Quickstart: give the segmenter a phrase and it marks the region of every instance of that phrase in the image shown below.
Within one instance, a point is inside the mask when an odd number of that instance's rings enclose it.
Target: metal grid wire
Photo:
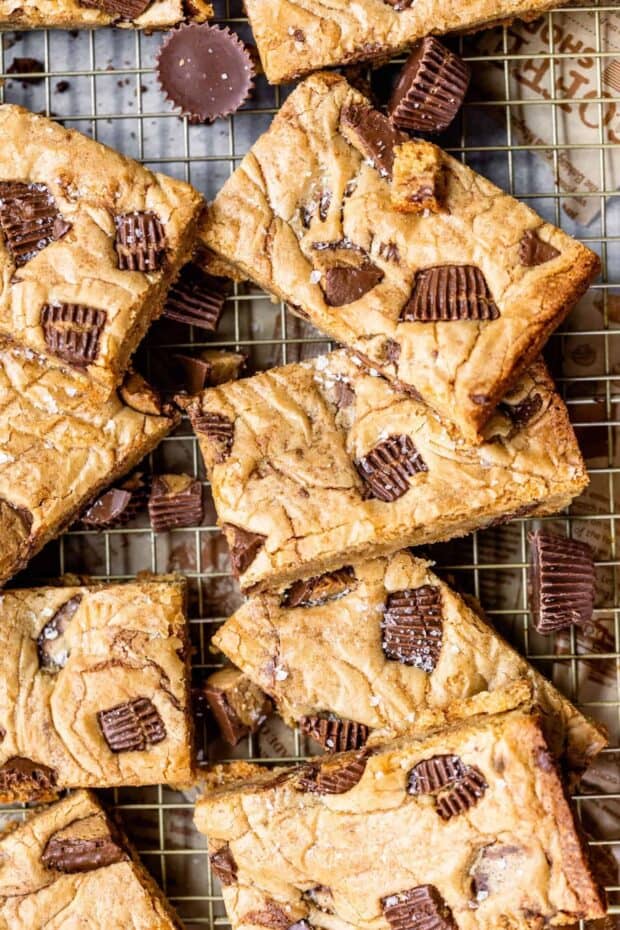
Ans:
[[[447,149],[538,210],[547,219],[577,235],[600,254],[604,270],[591,295],[597,314],[578,309],[549,343],[550,360],[586,453],[592,482],[590,492],[567,513],[547,520],[546,524],[591,541],[597,554],[598,602],[591,631],[540,638],[531,625],[527,596],[528,532],[533,522],[524,520],[431,549],[444,575],[481,600],[494,623],[579,706],[608,725],[612,744],[576,800],[584,823],[597,829],[592,845],[620,857],[620,598],[617,542],[619,457],[617,452],[620,346],[620,208],[609,167],[620,159],[607,125],[611,106],[620,107],[619,55],[606,44],[602,18],[617,9],[617,3],[571,6],[570,13],[587,18],[595,91],[588,96],[588,120],[595,128],[587,142],[565,141],[562,119],[585,101],[565,80],[566,64],[584,57],[586,50],[558,41],[558,14],[547,14],[546,46],[533,58],[519,47],[506,29],[493,30],[492,53],[481,52],[474,38],[453,39],[454,46],[477,70],[492,67],[503,77],[500,92],[488,97],[474,89],[455,127],[440,141]],[[162,38],[118,29],[97,32],[4,34],[0,47],[0,101],[19,103],[52,116],[144,162],[148,166],[191,182],[211,199],[277,110],[289,88],[271,88],[259,77],[254,97],[237,115],[209,126],[191,126],[174,114],[156,86],[152,62]],[[215,522],[212,504],[208,504],[203,527],[155,536],[144,517],[128,528],[101,533],[73,530],[47,548],[30,567],[25,579],[33,582],[70,572],[100,579],[125,580],[140,570],[182,570],[190,581],[194,672],[198,680],[221,662],[208,650],[212,631],[239,602]],[[193,797],[159,787],[108,792],[145,861],[191,930],[227,924],[218,887],[209,871],[205,840],[192,830]],[[252,370],[293,360],[328,349],[325,339],[253,288],[236,285],[217,334],[165,322],[156,323],[141,354],[148,369],[162,364],[163,352],[219,347],[247,352]],[[205,479],[200,454],[186,422],[149,458],[152,471],[186,471]],[[287,738],[275,730],[268,739],[250,737],[234,752],[235,757],[278,763],[303,756],[309,749],[299,732]],[[567,194],[559,182],[563,158],[578,150],[589,150],[597,181]],[[514,131],[515,119],[527,107],[544,107],[552,140],[519,141]],[[252,40],[239,0],[216,2],[217,20]],[[509,70],[516,62],[535,75],[543,94],[534,100],[515,94]],[[571,196],[599,212],[586,229],[569,218],[563,208]],[[15,57],[31,57],[44,62],[36,84],[10,72]],[[230,754],[204,726],[199,734],[203,759],[226,759]],[[620,924],[620,886],[617,866],[607,873],[611,922]],[[24,816],[18,806],[1,816]]]

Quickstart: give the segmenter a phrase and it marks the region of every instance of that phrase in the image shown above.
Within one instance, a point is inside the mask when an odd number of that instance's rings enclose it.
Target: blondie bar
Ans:
[[[462,712],[471,704],[475,712],[479,693],[502,690],[521,679],[529,681],[536,703],[545,710],[546,736],[556,756],[564,755],[571,769],[584,769],[606,743],[602,730],[589,721],[456,594],[430,570],[429,564],[402,550],[394,556],[353,564],[334,572],[294,583],[287,588],[250,597],[215,634],[212,641],[239,669],[274,700],[277,710],[289,725],[298,725],[328,750],[360,748],[370,739],[375,741],[419,727],[426,714]]]
[[[14,105],[0,107],[0,334],[47,357],[52,365],[71,368],[95,381],[106,395],[119,383],[133,353],[153,319],[161,314],[168,288],[190,256],[198,220],[205,206],[202,197],[187,184],[156,173],[79,133]]]
[[[90,28],[111,25],[141,28],[149,30],[170,28],[182,22],[203,22],[213,14],[213,6],[205,0],[0,0],[0,28],[23,29],[55,28],[74,29],[85,27]]]
[[[457,160],[435,149],[443,164],[432,167],[442,181],[436,212],[401,212],[405,195],[401,170],[392,182],[395,150],[409,139],[340,76],[322,73],[308,79],[291,94],[273,122],[220,191],[200,231],[205,245],[335,340],[355,350],[364,362],[408,389],[413,390],[444,417],[454,421],[468,438],[476,438],[498,402],[540,351],[548,337],[599,271],[598,256]],[[418,195],[420,185],[411,174],[411,197]]]
[[[54,928],[101,930],[181,930],[181,924],[161,891],[140,862],[135,851],[116,824],[106,814],[94,796],[85,791],[79,791],[48,808],[38,812],[0,837],[0,930],[50,930]]]
[[[343,349],[304,363],[293,364],[202,392],[188,407],[211,481],[215,507],[230,547],[233,567],[245,591],[279,585],[401,549],[465,534],[520,515],[551,513],[565,507],[587,484],[587,474],[564,406],[541,363],[531,367],[488,425],[488,440],[479,445],[468,444],[457,430],[439,420],[426,405],[358,365]]]
[[[514,930],[574,923],[578,918],[596,918],[605,914],[603,894],[592,876],[573,816],[536,716],[520,710],[483,717],[422,737],[408,737],[375,749],[332,756],[248,782],[240,782],[205,795],[196,808],[196,824],[209,838],[212,871],[222,882],[224,900],[233,927],[354,927],[360,930],[434,927],[438,930]]]
[[[44,544],[64,530],[101,491],[134,466],[157,445],[176,423],[176,415],[160,405],[157,397],[139,377],[130,375],[118,393],[114,393],[104,402],[97,394],[87,390],[76,375],[47,366],[43,359],[0,339],[0,540],[0,586],[25,565]]]
[[[472,31],[517,19],[531,20],[558,5],[554,0],[469,0],[465,3],[455,3],[450,0],[359,0],[353,5],[343,0],[283,0],[275,4],[270,0],[246,0],[245,4],[267,79],[274,84],[287,82],[316,69],[347,64],[358,61],[384,61],[410,47],[419,39],[430,34],[437,35],[457,31]]]
[[[62,788],[188,783],[192,776],[192,734],[189,698],[189,646],[185,613],[185,587],[183,582],[156,578],[146,581],[90,587],[61,587],[4,591],[0,606],[0,803],[47,800]]]

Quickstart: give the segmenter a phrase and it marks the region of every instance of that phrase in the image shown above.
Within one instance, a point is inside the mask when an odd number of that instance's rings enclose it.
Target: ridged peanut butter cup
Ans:
[[[445,47],[435,37],[428,37],[418,44],[412,51],[403,68],[388,105],[388,112],[395,125],[404,130],[416,132],[440,132],[446,129],[456,116],[463,102],[470,81],[470,71],[464,61]]]

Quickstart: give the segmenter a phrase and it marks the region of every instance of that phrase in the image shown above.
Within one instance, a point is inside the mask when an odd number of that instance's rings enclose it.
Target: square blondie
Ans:
[[[125,584],[25,589],[3,592],[0,610],[0,803],[48,800],[64,788],[190,783],[193,769],[191,712],[189,686],[189,642],[185,612],[185,582],[154,578]]]
[[[77,132],[21,108],[5,104],[0,111],[0,335],[47,357],[50,364],[71,369],[93,381],[107,396],[121,380],[132,355],[152,321],[161,314],[169,287],[191,255],[197,224],[205,203],[200,195],[187,184],[152,171]]]
[[[415,392],[442,416],[456,423],[467,438],[476,439],[504,394],[539,353],[548,338],[600,270],[598,256],[465,165],[439,150],[444,187],[441,212],[402,213],[392,201],[394,150],[409,140],[340,76],[321,73],[298,86],[216,197],[200,233],[203,244],[333,339],[357,353],[360,359],[405,389]]]

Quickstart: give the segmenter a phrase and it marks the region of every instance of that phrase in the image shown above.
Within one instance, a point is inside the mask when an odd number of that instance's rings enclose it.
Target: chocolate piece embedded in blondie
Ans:
[[[246,0],[245,5],[267,79],[274,84],[284,83],[321,68],[345,65],[360,61],[384,61],[409,48],[424,36],[444,34],[455,31],[473,31],[515,19],[533,19],[558,5],[554,0],[469,0],[465,3],[455,3],[451,0],[359,0],[352,6],[344,0],[281,0],[277,4],[270,0]]]
[[[148,928],[152,930],[179,930],[180,924],[168,901],[138,859],[137,854],[124,835],[90,792],[78,791],[56,804],[31,814],[28,819],[0,837],[0,927],[12,930],[39,930],[55,922],[58,927],[87,927],[91,930],[109,930],[122,927]]]
[[[233,566],[245,591],[262,589],[321,574],[354,562],[400,549],[459,536],[518,515],[551,513],[567,505],[587,485],[587,475],[564,405],[556,393],[541,362],[533,367],[506,401],[507,412],[522,409],[526,400],[532,401],[532,418],[517,425],[508,414],[497,414],[489,425],[489,438],[480,445],[466,443],[456,429],[442,423],[425,404],[365,371],[343,349],[305,363],[293,364],[202,392],[188,407],[210,477],[216,510],[230,547]]]
[[[49,367],[44,360],[30,352],[23,352],[0,338],[0,540],[0,586],[21,569],[44,544],[68,527],[99,494],[132,468],[167,434],[177,421],[177,416],[159,404],[143,381],[135,376],[127,379],[121,391],[102,401],[98,393],[85,387],[79,376]]]
[[[221,871],[222,891],[232,927],[284,926],[285,917],[297,926],[323,926],[328,912],[330,925],[361,930],[427,926],[465,930],[494,930],[501,926],[526,930],[534,925],[563,925],[582,917],[595,918],[605,915],[604,895],[591,871],[574,819],[536,716],[519,710],[480,718],[424,736],[410,736],[377,748],[332,756],[260,779],[241,781],[206,794],[197,804],[196,825],[208,836],[212,862],[227,864]],[[266,922],[268,912],[283,914],[282,923]]]
[[[79,133],[16,106],[0,105],[0,266],[0,335],[48,357],[50,364],[75,370],[98,385],[106,397],[121,380],[133,353],[151,323],[162,311],[167,290],[191,255],[198,220],[205,202],[191,186],[152,171]]]
[[[213,6],[206,0],[18,0],[0,0],[0,27],[20,30],[47,28],[78,29],[114,25],[126,28],[142,28],[146,30],[167,29],[184,22],[203,22],[213,15]]]
[[[200,691],[208,703],[224,740],[233,746],[246,736],[257,731],[266,718],[272,711],[273,707],[268,697],[250,678],[237,669],[228,667],[217,671],[208,677]]]
[[[206,246],[334,339],[357,352],[365,364],[418,394],[442,416],[456,423],[468,439],[476,439],[504,394],[537,356],[547,339],[599,271],[598,256],[463,164],[437,149],[443,183],[440,213],[401,213],[403,153],[393,176],[395,150],[410,151],[406,136],[340,76],[320,73],[299,85],[217,196],[200,233]],[[544,257],[536,242],[552,248]]]
[[[23,589],[4,592],[0,606],[0,769],[0,803],[47,800],[63,788],[190,783],[192,776],[192,736],[189,703],[189,677],[184,656],[188,654],[188,636],[184,611],[185,583],[157,579],[153,580],[100,586]]]
[[[582,771],[605,745],[604,731],[586,718],[537,672],[455,593],[431,571],[428,564],[403,550],[395,555],[350,565],[346,569],[297,582],[288,587],[251,596],[216,632],[211,642],[273,699],[280,714],[289,725],[296,725],[330,751],[363,746],[369,739],[377,741],[441,719],[478,712],[486,691],[500,695],[521,680],[528,681],[537,703],[545,710],[545,733],[556,756],[563,756],[570,769]]]

